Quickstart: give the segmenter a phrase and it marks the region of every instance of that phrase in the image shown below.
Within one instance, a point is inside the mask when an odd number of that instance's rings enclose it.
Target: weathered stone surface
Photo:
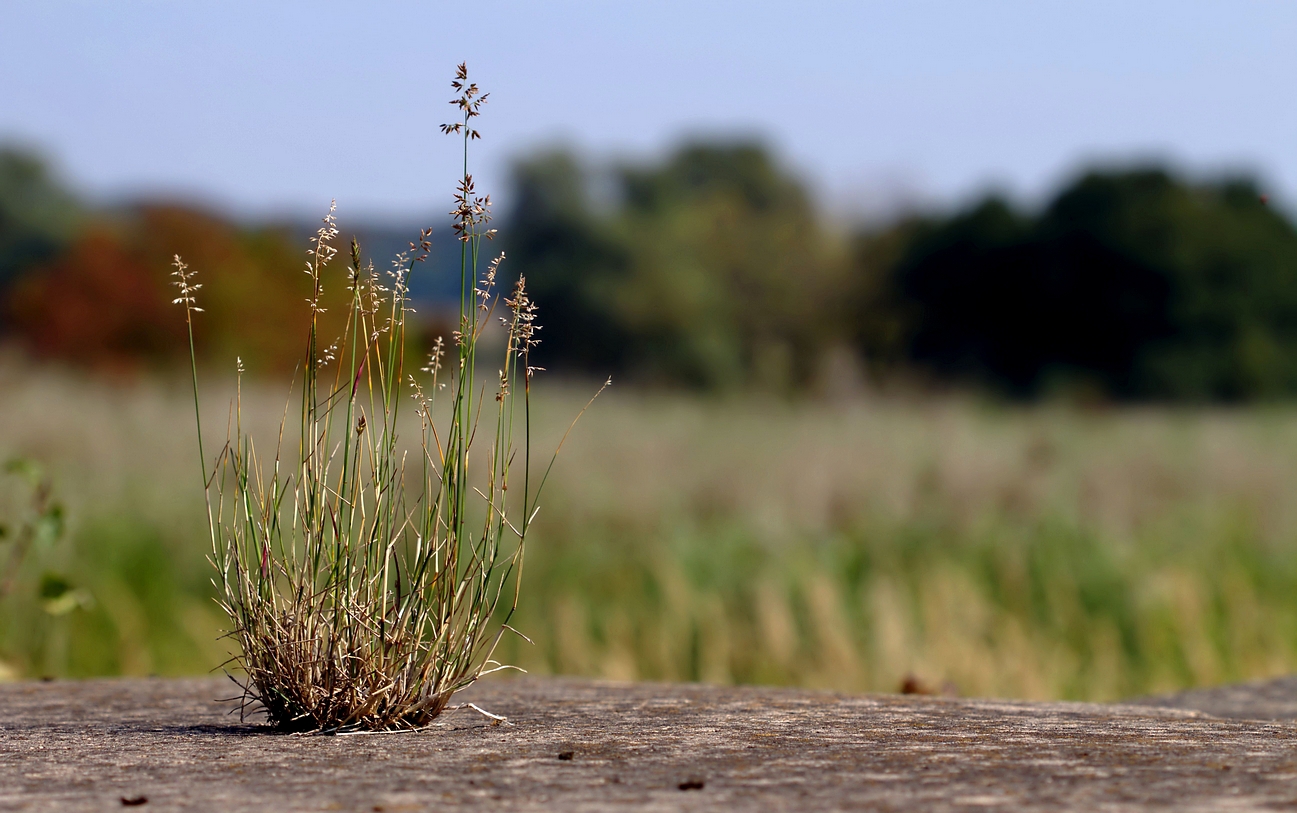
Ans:
[[[1213,716],[1236,719],[1273,720],[1297,720],[1297,676],[1289,676],[1268,681],[1237,684],[1191,691],[1160,697],[1142,698],[1131,702],[1135,704],[1202,711]]]
[[[1297,725],[1286,720],[1224,719],[1195,711],[1135,705],[1041,704],[896,696],[849,697],[801,691],[545,680],[485,684],[474,688],[469,699],[510,720],[497,726],[469,709],[449,713],[431,730],[413,734],[338,736],[276,735],[229,717],[214,699],[229,692],[220,682],[152,680],[7,685],[0,688],[0,810],[119,811],[127,798],[147,810],[430,810],[453,806],[532,810],[988,810],[1253,810],[1297,807]]]

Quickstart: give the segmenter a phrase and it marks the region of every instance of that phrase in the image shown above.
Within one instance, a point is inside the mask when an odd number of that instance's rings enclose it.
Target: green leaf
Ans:
[[[33,487],[39,484],[43,473],[41,467],[33,461],[23,457],[14,457],[6,461],[4,468],[5,472],[19,476],[26,480]]]
[[[46,571],[41,578],[38,590],[40,598],[44,600],[58,599],[73,590],[73,586],[65,577],[51,571]]]
[[[62,536],[65,525],[63,507],[58,503],[51,503],[42,515],[37,518],[33,527],[35,544],[39,548],[49,547]]]
[[[89,608],[94,600],[87,591],[77,588],[64,577],[48,570],[42,576],[38,590],[43,610],[53,616],[61,616],[80,608]]]

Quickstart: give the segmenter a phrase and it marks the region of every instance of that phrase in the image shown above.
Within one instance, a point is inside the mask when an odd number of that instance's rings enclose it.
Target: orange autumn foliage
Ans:
[[[176,206],[146,206],[122,220],[101,222],[86,229],[63,253],[47,265],[30,270],[14,285],[4,305],[9,329],[37,356],[108,371],[175,364],[188,358],[183,313],[171,303],[175,296],[171,275],[173,255],[180,254],[198,274],[203,317],[195,325],[206,362],[231,365],[237,354],[251,370],[280,370],[293,367],[306,337],[307,317],[303,302],[309,291],[309,279],[302,273],[307,257],[281,230],[245,230],[210,214]],[[345,302],[345,268],[340,257],[325,296],[329,303]],[[330,308],[325,317],[325,336],[340,331],[343,308]]]

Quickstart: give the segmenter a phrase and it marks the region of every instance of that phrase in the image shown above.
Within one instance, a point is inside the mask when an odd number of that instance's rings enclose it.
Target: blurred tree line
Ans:
[[[1015,395],[1033,395],[1059,388],[1082,388],[1121,398],[1236,399],[1297,393],[1297,232],[1284,216],[1267,206],[1257,188],[1246,179],[1191,186],[1156,168],[1126,172],[1090,173],[1066,187],[1038,214],[1023,213],[994,197],[947,218],[915,218],[886,233],[863,236],[857,253],[861,275],[873,275],[874,287],[861,300],[859,344],[879,360],[920,365],[941,377],[984,382]]]
[[[1027,212],[994,195],[954,213],[914,215],[844,237],[830,228],[807,190],[757,145],[687,145],[658,165],[616,167],[598,179],[569,154],[552,152],[519,163],[515,175],[515,207],[506,232],[513,269],[526,274],[547,316],[544,352],[553,365],[574,365],[702,386],[808,384],[831,371],[822,362],[847,349],[876,376],[907,374],[995,389],[1018,398],[1060,392],[1119,398],[1239,399],[1297,393],[1297,230],[1245,179],[1191,185],[1158,168],[1089,173],[1070,184],[1039,212]]]
[[[989,388],[1020,398],[1058,392],[1141,399],[1232,400],[1297,394],[1297,229],[1245,179],[1192,184],[1157,168],[1089,173],[1071,183],[1039,211],[1026,211],[995,195],[955,212],[917,214],[854,229],[832,226],[809,190],[756,143],[693,143],[657,162],[592,169],[562,150],[535,155],[515,164],[511,206],[501,230],[511,274],[525,274],[542,311],[541,365],[561,371],[629,375],[641,381],[711,389],[753,386],[781,390],[815,386],[852,357],[874,377],[910,376]],[[191,208],[154,203],[113,212],[87,212],[32,156],[0,150],[0,330],[40,356],[107,368],[177,362],[187,353],[180,314],[171,307],[170,260],[178,252],[208,281],[199,346],[224,363],[238,352],[255,368],[290,368],[298,356],[305,323],[302,229],[245,227]],[[453,244],[438,246],[435,259],[454,255]],[[370,244],[384,249],[401,242],[384,238]],[[423,291],[434,300],[444,285]]]

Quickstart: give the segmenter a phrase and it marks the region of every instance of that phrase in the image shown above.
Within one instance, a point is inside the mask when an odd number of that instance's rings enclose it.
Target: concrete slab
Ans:
[[[468,698],[510,721],[496,726],[469,709],[449,713],[433,729],[409,735],[283,736],[231,718],[215,699],[230,692],[220,681],[125,680],[0,685],[0,810],[61,811],[149,810],[400,811],[462,807],[519,810],[1030,810],[1271,810],[1297,807],[1297,725],[1285,719],[1225,719],[1198,711],[1148,705],[1044,704],[905,696],[847,696],[791,690],[526,679],[475,686]]]
[[[1250,682],[1189,691],[1170,695],[1136,699],[1130,702],[1134,704],[1202,711],[1213,716],[1234,719],[1277,720],[1297,720],[1297,675],[1264,681]]]

